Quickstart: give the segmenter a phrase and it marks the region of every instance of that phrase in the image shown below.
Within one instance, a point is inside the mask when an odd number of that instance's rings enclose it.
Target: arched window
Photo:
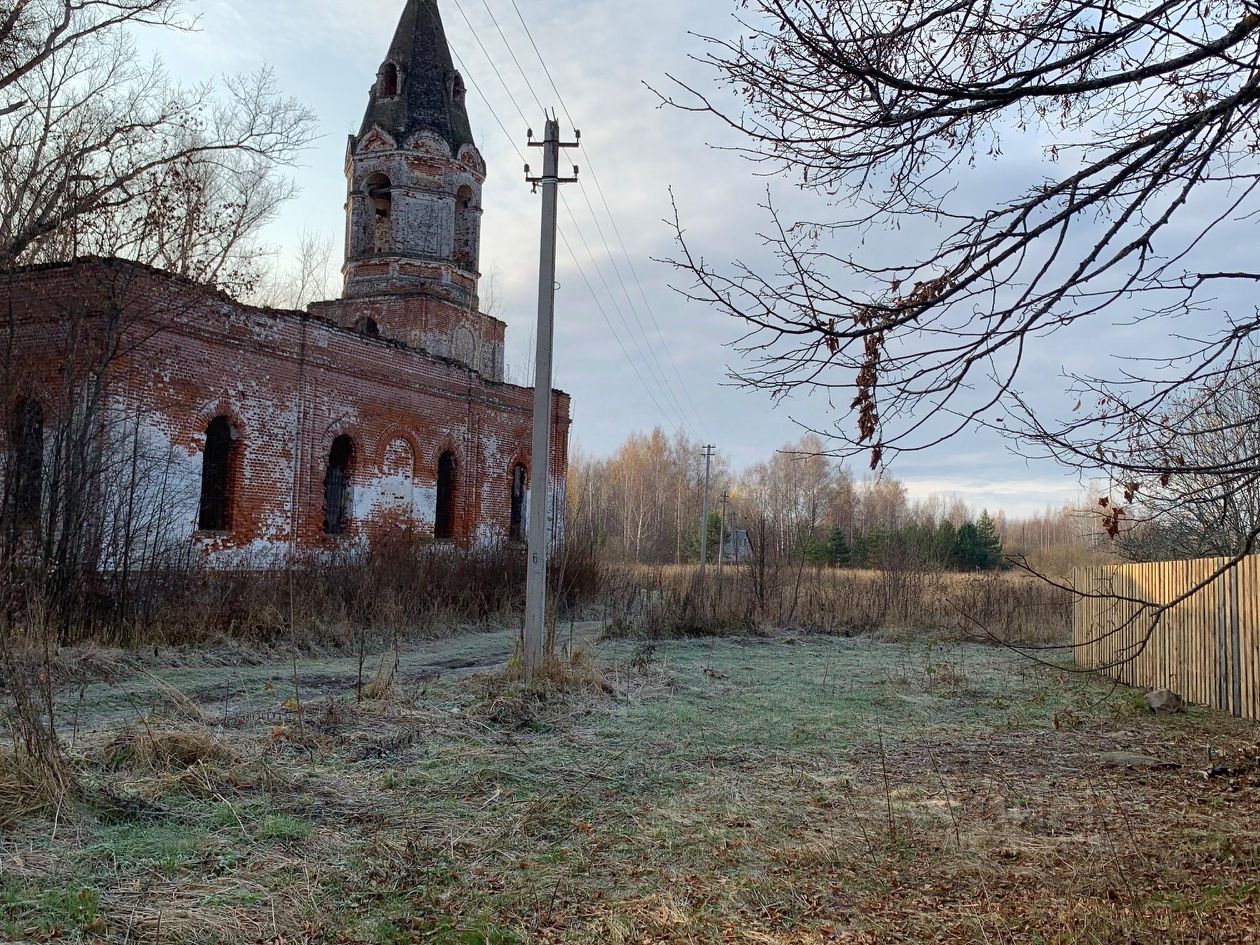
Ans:
[[[476,261],[476,251],[478,211],[476,196],[472,188],[466,184],[457,189],[455,204],[454,259],[471,269]]]
[[[437,492],[435,518],[435,539],[448,540],[454,538],[455,530],[455,505],[456,501],[458,462],[454,452],[448,451],[441,455],[438,466]]]
[[[355,451],[353,441],[349,435],[341,435],[334,440],[331,447],[324,481],[325,503],[325,513],[324,532],[330,535],[343,535],[349,523],[352,503],[352,476]]]
[[[451,95],[453,103],[459,105],[465,104],[466,96],[466,86],[461,74],[457,70],[453,76],[451,87]]]
[[[373,319],[369,317],[362,317],[355,324],[355,330],[359,333],[368,337],[376,338],[380,336],[380,331],[379,324]]]
[[[397,66],[392,63],[386,63],[382,68],[378,78],[378,96],[384,98],[391,98],[397,96],[399,89],[399,75]]]
[[[512,541],[524,541],[526,536],[525,522],[526,498],[528,487],[528,472],[523,464],[518,464],[513,468],[511,482],[511,496],[509,536]]]
[[[11,430],[12,436],[12,462],[9,488],[15,521],[22,523],[28,523],[38,519],[42,505],[44,437],[44,418],[42,408],[36,400],[26,400],[19,403],[14,413]]]
[[[231,487],[232,483],[233,433],[229,419],[224,416],[217,416],[208,424],[204,450],[198,525],[199,529],[206,531],[226,531],[230,529],[232,502]]]
[[[373,210],[373,248],[376,253],[387,252],[392,246],[392,184],[388,176],[377,172],[366,179],[364,187]]]

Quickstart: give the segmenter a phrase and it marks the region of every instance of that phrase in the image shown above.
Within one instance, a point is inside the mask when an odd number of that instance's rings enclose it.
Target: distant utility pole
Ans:
[[[529,131],[529,146],[544,148],[544,164],[542,177],[530,177],[530,167],[525,167],[526,180],[535,190],[542,189],[542,213],[535,382],[528,543],[527,590],[524,636],[524,667],[527,681],[531,681],[543,662],[546,616],[549,486],[551,441],[553,356],[558,184],[577,180],[577,167],[572,178],[559,178],[560,149],[577,147],[579,143],[561,143],[558,120],[547,118],[545,124],[545,136],[542,142],[533,141],[533,132]]]
[[[720,499],[721,507],[719,537],[719,543],[717,563],[719,586],[720,588],[724,551],[726,528],[726,518],[730,495],[729,490],[724,490]]]
[[[700,538],[700,579],[704,578],[707,559],[707,531],[709,508],[709,499],[711,463],[716,447],[708,444],[704,447],[705,467],[705,473],[702,514]]]

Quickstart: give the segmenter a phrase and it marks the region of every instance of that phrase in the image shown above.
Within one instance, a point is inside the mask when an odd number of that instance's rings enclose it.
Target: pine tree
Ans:
[[[811,537],[806,539],[802,549],[802,554],[808,563],[819,566],[830,565],[829,543]]]
[[[707,521],[707,562],[712,563],[717,561],[718,549],[722,533],[721,517],[717,511],[710,511]],[[698,563],[700,556],[700,540],[698,534],[693,534],[688,547],[689,559]]]
[[[871,566],[871,550],[870,543],[866,535],[860,532],[854,536],[850,557],[850,563],[857,568],[866,568]]]
[[[851,554],[843,529],[835,526],[831,532],[827,547],[829,562],[836,567],[847,567],[851,562]]]
[[[965,570],[974,570],[983,567],[981,551],[979,545],[979,537],[976,525],[972,521],[967,521],[958,529],[955,544],[955,558],[959,567]]]
[[[1000,538],[997,533],[995,522],[988,514],[986,509],[982,514],[976,528],[977,549],[979,561],[979,567],[988,570],[999,568],[1003,560],[1003,550]]]
[[[876,526],[865,535],[866,547],[866,567],[879,567],[883,561],[892,536],[888,529],[882,526]]]

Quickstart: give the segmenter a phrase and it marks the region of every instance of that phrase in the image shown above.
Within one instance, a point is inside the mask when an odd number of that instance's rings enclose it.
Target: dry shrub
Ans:
[[[727,566],[720,577],[711,568],[702,586],[693,567],[668,567],[623,571],[623,583],[635,589],[624,597],[630,602],[627,626],[637,626],[650,637],[720,634],[760,634],[788,629],[847,634],[879,630],[890,635],[926,632],[953,639],[995,639],[1013,642],[1059,642],[1071,636],[1071,595],[1041,580],[1014,573],[959,574],[918,568],[891,568],[867,571],[812,567],[784,568],[773,582],[747,565]]]
[[[1028,568],[1037,574],[1064,581],[1070,581],[1073,570],[1078,567],[1090,567],[1115,563],[1119,560],[1115,554],[1076,544],[1049,545],[1030,552],[1022,559]]]
[[[949,625],[964,639],[995,639],[1003,642],[1048,643],[1062,642],[1071,638],[1073,595],[1038,578],[1020,574],[970,574],[950,590],[949,603],[956,617]]]
[[[368,636],[388,641],[404,633],[410,636],[437,636],[456,631],[461,625],[504,622],[523,609],[525,585],[525,549],[519,545],[501,544],[463,549],[435,542],[403,527],[380,527],[362,541],[287,561],[278,558],[252,561],[249,567],[232,571],[197,569],[164,586],[137,611],[102,605],[91,612],[62,615],[59,643],[90,655],[92,644],[127,647],[142,645],[195,645],[232,640],[261,644],[276,640],[295,641],[307,647],[334,648],[362,645]],[[551,567],[552,597],[562,614],[582,606],[599,593],[606,573],[594,546],[575,542],[562,547]]]
[[[0,621],[0,668],[7,704],[0,722],[13,741],[0,760],[0,821],[59,807],[82,794],[77,771],[64,753],[56,725],[52,660],[55,648],[52,629],[43,608],[35,608],[24,622]]]
[[[128,769],[134,771],[157,773],[180,771],[202,764],[218,767],[231,767],[243,762],[237,750],[204,728],[188,726],[166,729],[154,729],[142,727],[121,732],[110,741],[101,752],[103,765],[112,770]]]

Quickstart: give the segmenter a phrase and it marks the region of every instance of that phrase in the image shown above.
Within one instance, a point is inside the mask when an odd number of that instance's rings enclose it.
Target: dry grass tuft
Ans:
[[[612,666],[594,658],[584,647],[576,647],[568,657],[553,653],[548,656],[539,672],[535,674],[534,687],[557,692],[601,692],[612,695],[616,690],[610,680]],[[504,670],[509,681],[524,682],[524,670],[522,662],[515,660]]]
[[[394,701],[399,695],[395,682],[395,675],[392,669],[388,671],[381,671],[362,687],[361,696],[363,700],[383,702]]]
[[[492,723],[526,728],[548,726],[591,712],[598,704],[613,700],[629,698],[633,692],[643,689],[650,681],[642,668],[626,667],[596,659],[584,648],[578,647],[567,657],[552,655],[530,681],[526,681],[523,661],[514,658],[502,671],[472,677],[466,685],[472,687],[478,698],[469,710],[472,716]]]
[[[152,673],[145,673],[144,676],[156,692],[155,707],[164,717],[174,720],[202,725],[208,720],[201,707],[184,692]]]
[[[183,726],[177,728],[158,730],[143,727],[124,731],[111,740],[102,751],[102,759],[105,766],[113,770],[127,769],[155,773],[180,771],[200,765],[229,767],[241,764],[243,759],[237,750],[204,728]]]
[[[63,806],[73,792],[47,765],[24,753],[0,748],[0,826],[8,827],[29,818],[54,812]]]

